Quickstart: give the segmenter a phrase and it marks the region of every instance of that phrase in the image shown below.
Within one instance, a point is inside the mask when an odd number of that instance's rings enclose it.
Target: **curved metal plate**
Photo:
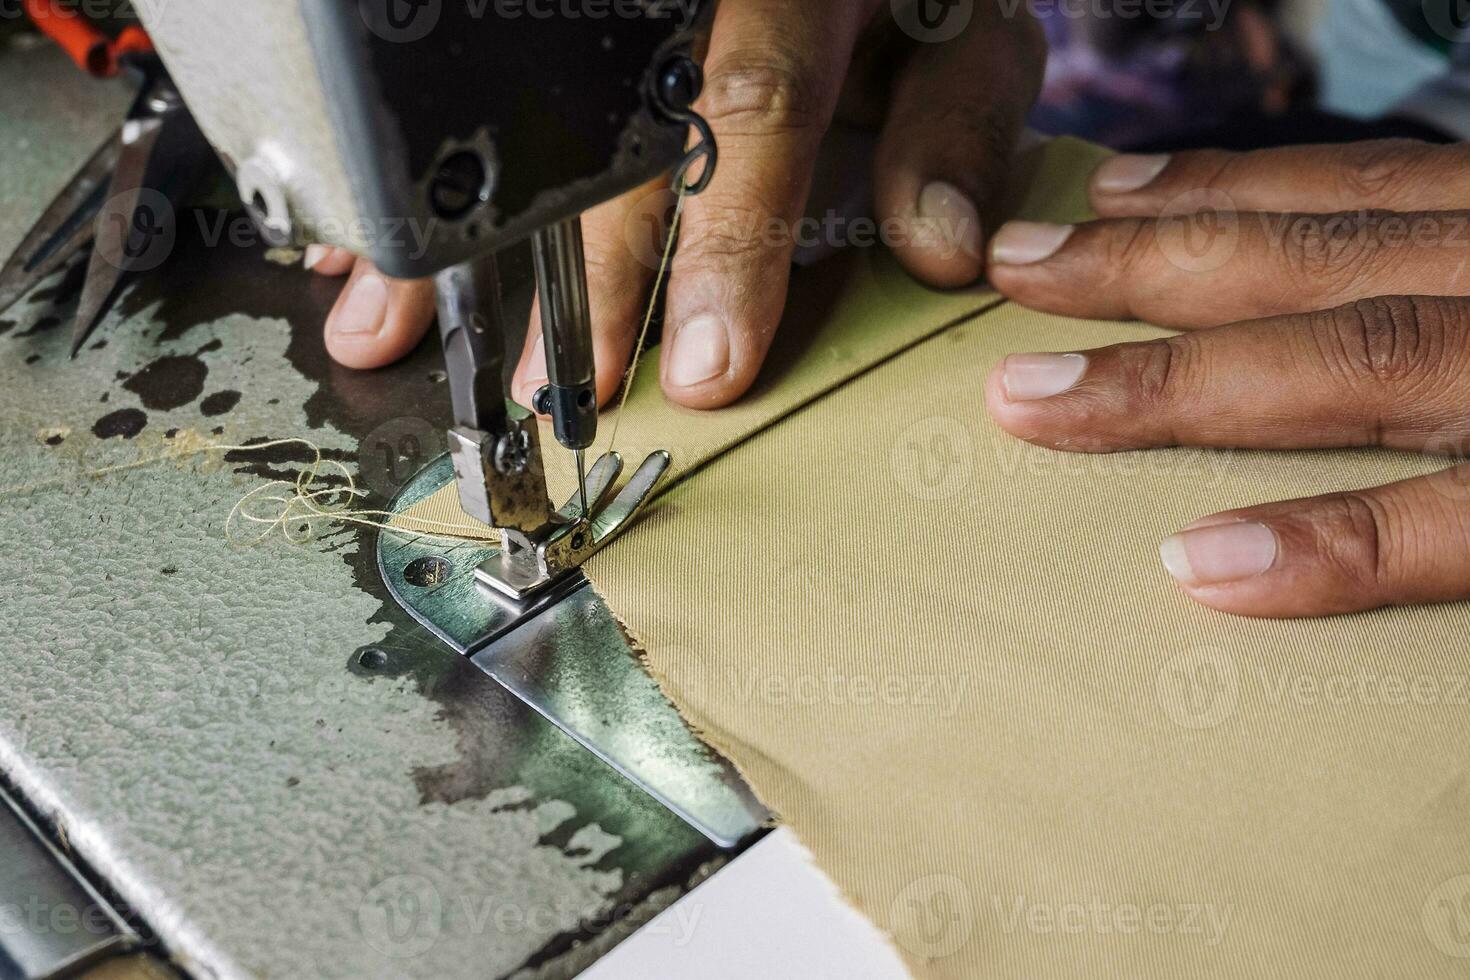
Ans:
[[[771,817],[727,761],[697,739],[642,666],[610,611],[579,572],[528,603],[517,603],[477,583],[475,569],[499,552],[494,544],[453,544],[417,535],[380,532],[377,551],[379,568],[392,595],[412,616],[499,683],[722,848],[734,848],[768,822]],[[388,509],[399,514],[455,479],[448,455],[435,459],[400,491]]]

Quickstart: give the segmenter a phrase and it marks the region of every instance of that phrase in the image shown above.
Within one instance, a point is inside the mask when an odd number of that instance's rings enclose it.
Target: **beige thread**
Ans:
[[[612,453],[615,448],[619,428],[638,367],[644,352],[644,344],[657,306],[659,294],[667,274],[678,235],[687,194],[687,184],[681,179],[678,189],[675,210],[661,260],[640,332],[634,350],[633,359],[626,374],[616,416],[609,439],[607,452]]]
[[[312,540],[315,523],[322,521],[352,523],[403,535],[416,535],[452,541],[484,541],[484,528],[474,525],[405,516],[375,509],[350,509],[348,502],[369,495],[357,486],[347,465],[323,457],[320,446],[304,438],[287,438],[249,445],[224,445],[205,441],[202,445],[187,445],[163,454],[83,472],[75,476],[32,484],[0,488],[0,498],[64,488],[78,483],[165,462],[182,460],[209,453],[253,453],[288,445],[302,445],[311,451],[315,459],[298,473],[294,481],[274,480],[248,491],[235,503],[225,521],[225,537],[232,544],[250,546],[260,544],[278,530],[291,543],[302,544]],[[325,464],[337,468],[344,483],[317,487]],[[238,529],[240,522],[264,526],[258,533],[244,534]],[[384,518],[400,522],[393,525],[373,518]],[[281,487],[292,491],[289,495],[277,492]],[[273,505],[263,512],[257,504]],[[331,505],[334,499],[342,503],[337,509]]]

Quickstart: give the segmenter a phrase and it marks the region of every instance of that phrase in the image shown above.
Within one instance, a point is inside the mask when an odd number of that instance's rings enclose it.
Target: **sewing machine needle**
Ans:
[[[585,467],[585,451],[577,448],[574,452],[576,460],[582,515],[584,519],[590,520]]]

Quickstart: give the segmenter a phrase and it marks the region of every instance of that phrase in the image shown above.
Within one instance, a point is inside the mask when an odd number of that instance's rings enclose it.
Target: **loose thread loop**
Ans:
[[[339,461],[326,458],[318,444],[303,438],[287,438],[246,445],[228,445],[210,442],[186,445],[162,454],[84,472],[71,479],[61,478],[29,485],[0,488],[0,498],[60,488],[161,463],[188,459],[210,453],[258,453],[286,446],[304,446],[314,457],[292,480],[274,480],[250,490],[235,503],[225,521],[225,539],[237,546],[257,546],[277,532],[293,544],[303,544],[313,539],[319,522],[355,524],[406,536],[420,536],[455,542],[484,542],[488,531],[483,525],[441,521],[375,509],[353,509],[350,504],[370,494],[357,486],[350,469]],[[326,477],[321,473],[325,466],[337,471]],[[247,533],[241,526],[254,527]]]
[[[258,450],[290,444],[305,446],[313,452],[314,460],[297,474],[295,481],[275,480],[249,491],[233,507],[226,521],[225,536],[234,545],[257,546],[278,531],[291,543],[303,544],[313,539],[317,522],[354,524],[406,535],[422,536],[451,541],[483,541],[486,537],[485,528],[479,525],[434,520],[375,509],[351,509],[351,503],[370,494],[358,488],[349,468],[337,460],[326,459],[316,444],[304,439],[294,438],[243,447],[210,447],[217,451],[234,452]],[[318,488],[323,465],[334,466],[342,482]],[[258,533],[247,535],[237,532],[238,520],[262,526]],[[268,505],[264,512],[256,505]]]
[[[688,186],[681,177],[678,188],[675,209],[652,291],[635,347],[633,357],[625,377],[618,407],[608,445],[607,452],[612,453],[616,447],[618,433],[625,409],[644,351],[644,347],[652,320],[657,310],[660,293],[667,275],[678,236],[683,212],[688,193]]]

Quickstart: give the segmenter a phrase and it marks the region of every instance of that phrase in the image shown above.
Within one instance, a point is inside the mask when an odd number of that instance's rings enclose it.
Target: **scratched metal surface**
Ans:
[[[89,480],[84,471],[156,455],[192,432],[234,442],[305,435],[345,461],[435,431],[448,414],[431,344],[392,370],[361,375],[328,364],[316,334],[335,287],[265,258],[263,248],[203,242],[221,216],[206,211],[204,225],[186,215],[173,261],[129,294],[77,362],[67,361],[65,323],[76,283],[58,280],[0,319],[0,632],[0,768],[64,833],[73,848],[111,883],[188,970],[219,977],[569,976],[604,946],[675,896],[713,856],[709,844],[411,622],[385,597],[366,532],[334,531],[303,547],[275,540],[251,549],[228,545],[222,527],[234,500],[302,455],[165,463]],[[0,254],[7,251],[127,102],[126,90],[85,80],[52,51],[0,42]],[[393,474],[376,465],[375,491],[390,492]],[[356,654],[367,646],[386,652],[367,669]]]

